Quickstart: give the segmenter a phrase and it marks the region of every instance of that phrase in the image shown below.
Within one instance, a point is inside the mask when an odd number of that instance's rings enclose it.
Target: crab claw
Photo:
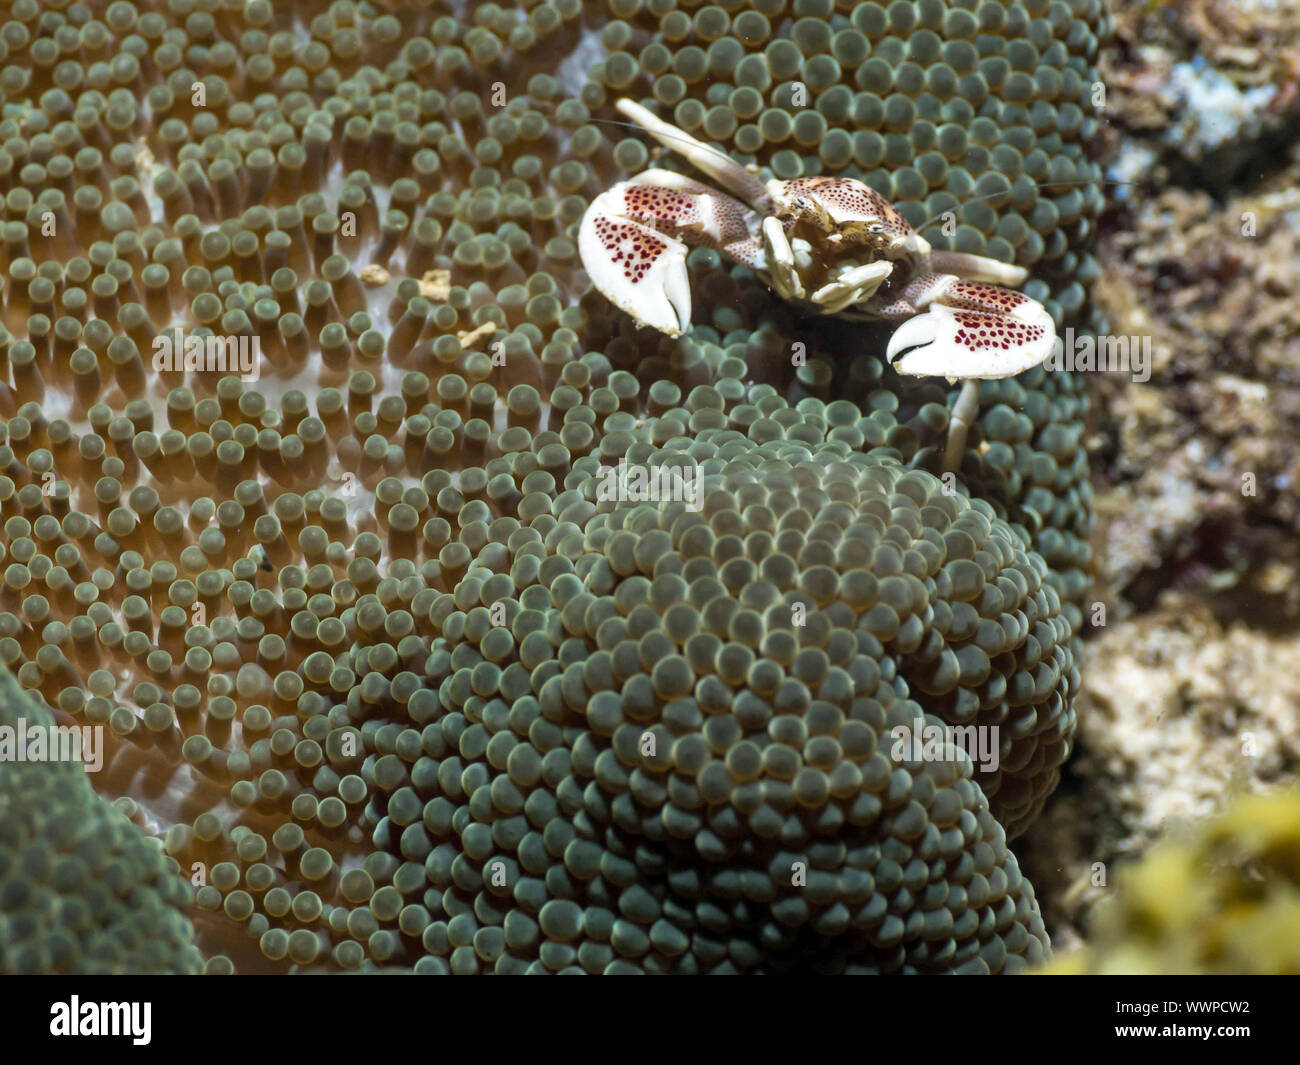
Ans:
[[[1046,309],[1035,301],[1023,298],[1010,313],[994,313],[956,308],[933,302],[928,311],[904,322],[891,337],[886,350],[887,359],[898,372],[909,375],[957,378],[1001,378],[1018,374],[1042,363],[1052,351],[1055,340],[1055,327]]]
[[[638,222],[619,216],[622,197],[619,187],[597,196],[583,217],[578,238],[580,258],[595,287],[616,306],[627,313],[640,324],[652,327],[672,337],[677,337],[690,326],[691,300],[686,260],[688,249],[684,243]]]

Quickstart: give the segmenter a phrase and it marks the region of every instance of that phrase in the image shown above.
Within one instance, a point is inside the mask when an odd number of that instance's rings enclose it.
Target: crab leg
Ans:
[[[1028,271],[1023,267],[1010,265],[994,259],[967,253],[942,250],[934,250],[929,253],[930,272],[941,274],[948,273],[969,281],[987,282],[996,285],[1020,286],[1028,278]]]
[[[942,462],[942,471],[955,473],[961,469],[969,427],[979,415],[979,378],[968,378],[963,382],[961,390],[950,414],[949,429]]]
[[[969,425],[979,411],[976,380],[1012,376],[1042,363],[1051,352],[1056,338],[1054,324],[1045,307],[1023,294],[981,281],[966,280],[949,274],[921,274],[907,284],[895,301],[873,310],[882,318],[906,318],[888,342],[887,358],[899,373],[967,380],[951,416],[943,468],[949,472],[959,468]]]
[[[695,139],[683,131],[660,119],[644,107],[627,98],[621,98],[616,103],[616,109],[640,126],[663,146],[677,152],[699,169],[717,181],[727,190],[763,214],[773,214],[775,206],[766,185],[744,167],[720,151]]]
[[[756,238],[757,216],[740,202],[671,171],[650,170],[599,195],[583,217],[579,232],[579,253],[593,283],[609,300],[642,324],[651,326],[671,336],[678,336],[690,325],[691,301],[686,259],[688,245],[713,247],[737,261],[762,271],[766,265],[762,243]]]

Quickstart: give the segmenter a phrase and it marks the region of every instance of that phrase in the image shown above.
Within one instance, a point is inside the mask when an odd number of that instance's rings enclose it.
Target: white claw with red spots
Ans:
[[[685,261],[690,246],[709,246],[759,271],[767,267],[762,246],[755,236],[757,216],[743,204],[704,185],[668,171],[651,170],[598,196],[584,216],[579,231],[579,253],[592,282],[609,300],[641,323],[675,337],[689,327],[691,306],[688,276]]]
[[[906,288],[902,307],[894,313],[907,313],[907,307],[929,308],[902,323],[888,342],[887,358],[898,372],[910,375],[958,378],[1000,378],[1016,375],[1042,363],[1050,355],[1056,338],[1055,327],[1045,307],[1023,294],[982,282],[963,280],[947,275],[921,275]]]
[[[647,226],[618,216],[605,209],[601,201],[617,192],[612,190],[597,199],[584,216],[579,233],[579,249],[582,260],[595,286],[616,306],[640,322],[673,337],[680,335],[689,325],[691,309],[690,285],[685,262],[688,249],[686,245]]]

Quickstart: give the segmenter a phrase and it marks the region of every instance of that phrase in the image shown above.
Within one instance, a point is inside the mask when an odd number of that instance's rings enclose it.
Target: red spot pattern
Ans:
[[[904,297],[887,304],[881,306],[873,313],[879,317],[887,320],[902,319],[913,316],[919,313],[914,305]]]
[[[1044,328],[999,315],[975,312],[958,312],[953,316],[958,326],[953,341],[972,350],[1007,350],[1030,345],[1044,337]]]
[[[751,236],[746,223],[747,208],[730,198],[715,192],[700,193],[648,184],[628,184],[622,188],[623,215],[637,222],[695,246],[717,247],[737,261],[753,266],[761,259],[762,245]],[[626,227],[615,230],[620,224],[609,219],[604,230],[598,223],[597,232],[613,261],[621,261],[617,244],[627,232]],[[636,234],[654,253],[637,273],[630,263],[625,264],[625,275],[633,282],[638,281],[666,246],[642,235],[639,229]],[[717,230],[721,239],[717,242],[706,230]]]
[[[622,189],[626,215],[655,228],[665,227],[670,230],[699,223],[699,212],[696,195],[682,191],[646,184],[629,184]]]
[[[753,238],[747,238],[742,240],[724,245],[721,250],[738,263],[753,267],[757,266],[763,259],[763,249]]]
[[[985,283],[960,280],[955,282],[948,288],[945,301],[951,305],[996,313],[1008,313],[1028,302],[1028,298],[1020,293],[998,286]]]
[[[947,275],[929,272],[917,274],[904,288],[904,301],[909,301],[917,308],[927,305],[935,299],[942,295],[951,279],[951,275]]]
[[[611,263],[620,264],[625,277],[632,285],[640,282],[668,247],[667,242],[635,223],[618,221],[601,215],[595,221],[596,235],[607,252]]]
[[[792,179],[784,183],[784,192],[795,195],[815,195],[825,203],[857,216],[857,220],[865,222],[879,222],[886,233],[895,236],[905,236],[913,231],[903,217],[891,203],[869,186],[854,179],[825,176]]]

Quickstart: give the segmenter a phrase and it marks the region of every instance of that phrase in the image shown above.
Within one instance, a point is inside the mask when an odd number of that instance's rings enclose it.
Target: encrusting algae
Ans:
[[[588,286],[573,239],[590,199],[651,161],[644,139],[611,123],[613,97],[626,94],[779,178],[830,171],[860,177],[891,199],[931,242],[1030,266],[1029,292],[1064,322],[1086,312],[1099,170],[1090,162],[1092,65],[1108,24],[1100,2],[830,4],[829,0],[698,6],[639,0],[500,5],[317,3],[276,11],[267,0],[82,3],[15,0],[0,31],[4,366],[0,381],[3,717],[105,726],[106,765],[82,788],[57,764],[0,768],[0,833],[0,967],[7,971],[248,971],[413,969],[417,972],[1017,971],[1048,956],[1033,892],[1005,843],[1037,815],[1071,746],[1090,525],[1082,383],[1044,370],[981,385],[981,413],[953,487],[935,477],[955,388],[901,379],[880,360],[886,331],[796,317],[747,272],[701,250],[689,259],[697,325],[679,341],[639,333]],[[892,757],[889,734],[918,719],[999,728],[997,768]],[[598,487],[618,464],[678,470],[689,499],[601,499]],[[158,358],[175,329],[204,342],[198,364]],[[32,806],[51,787],[61,806]]]
[[[1158,843],[1136,863],[1118,872],[1114,894],[1099,906],[1092,919],[1088,946],[1056,962],[1046,971],[1058,974],[1246,974],[1275,975],[1300,973],[1300,795],[1293,789],[1268,795],[1239,796],[1223,813]]]

